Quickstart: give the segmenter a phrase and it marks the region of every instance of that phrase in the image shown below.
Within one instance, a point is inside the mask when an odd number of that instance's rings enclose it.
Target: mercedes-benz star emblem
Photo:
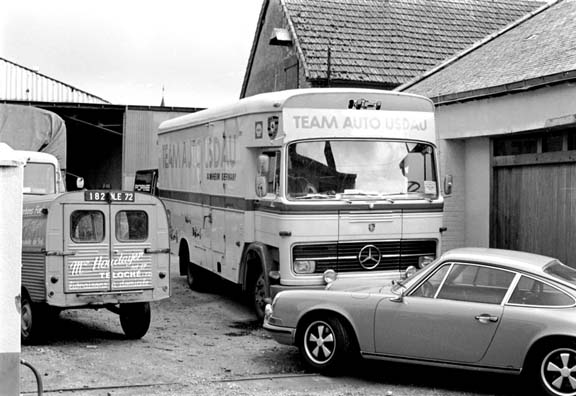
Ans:
[[[365,245],[360,251],[358,255],[358,259],[360,264],[363,268],[367,270],[371,270],[377,267],[381,260],[381,255],[380,251],[376,246],[372,245]]]

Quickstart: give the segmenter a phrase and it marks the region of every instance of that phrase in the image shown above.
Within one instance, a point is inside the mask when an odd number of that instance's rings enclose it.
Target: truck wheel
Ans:
[[[150,304],[147,302],[142,302],[140,303],[133,303],[121,304],[119,313],[121,326],[127,338],[132,339],[138,339],[143,337],[149,329],[151,318]]]
[[[203,269],[195,264],[188,262],[187,267],[187,283],[190,289],[197,291],[205,291],[205,277],[203,273],[202,275]]]
[[[37,334],[39,325],[37,322],[36,311],[36,306],[32,302],[27,292],[23,291],[21,294],[21,342],[24,344],[30,344],[37,338]]]
[[[267,298],[269,294],[264,277],[263,271],[259,271],[258,275],[254,277],[251,286],[251,291],[250,295],[252,302],[253,308],[258,320],[261,321],[264,319],[264,314]]]

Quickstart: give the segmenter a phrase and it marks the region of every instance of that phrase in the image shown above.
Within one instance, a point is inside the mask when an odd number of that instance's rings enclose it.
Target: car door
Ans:
[[[502,301],[514,277],[514,273],[496,268],[469,263],[446,263],[422,282],[411,289],[401,302],[384,299],[378,304],[375,315],[375,349],[378,354],[401,356],[416,359],[473,363],[481,360],[490,344],[498,327],[503,312]]]

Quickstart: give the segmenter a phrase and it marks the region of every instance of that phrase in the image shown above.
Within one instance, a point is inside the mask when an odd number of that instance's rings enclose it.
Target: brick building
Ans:
[[[264,0],[259,19],[240,96],[245,97],[259,93],[294,88],[322,87],[329,86],[392,89],[426,71],[448,58],[542,5],[544,1],[517,0],[359,0],[354,2],[342,0]]]

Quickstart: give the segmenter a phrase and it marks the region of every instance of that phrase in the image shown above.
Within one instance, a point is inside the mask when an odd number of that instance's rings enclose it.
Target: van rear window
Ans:
[[[116,225],[116,237],[118,241],[142,241],[148,239],[148,217],[146,211],[131,210],[126,211],[119,211],[116,215],[115,223]]]
[[[105,224],[104,215],[101,211],[89,210],[77,210],[71,213],[71,239],[75,242],[83,243],[94,242],[102,242],[105,236],[105,229],[104,231]]]

